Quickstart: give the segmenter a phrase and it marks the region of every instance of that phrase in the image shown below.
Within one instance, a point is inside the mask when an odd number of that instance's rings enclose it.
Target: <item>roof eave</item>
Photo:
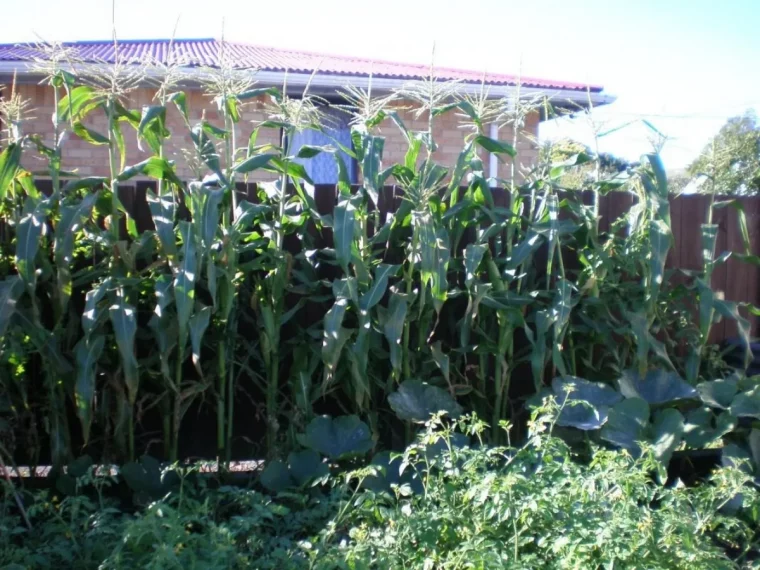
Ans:
[[[367,89],[371,86],[374,92],[391,92],[413,83],[416,79],[408,78],[370,77],[362,75],[316,73],[318,74],[258,70],[254,74],[259,84],[281,86],[287,81],[288,90],[299,93],[309,85],[310,91],[317,94],[328,92],[333,92],[337,89],[352,86]],[[520,86],[519,91],[522,97],[531,97],[539,95],[547,98],[554,106],[572,109],[588,108],[590,104],[596,107],[609,104],[615,101],[615,96],[594,91],[548,87],[532,87]],[[30,79],[40,76],[32,70],[30,63],[21,61],[0,61],[0,76],[11,76],[16,75]],[[516,85],[486,84],[489,97],[495,99],[515,97],[518,88]],[[482,84],[460,82],[457,91],[461,94],[478,95],[482,90]],[[146,71],[146,79],[159,79],[162,73],[160,69],[149,67]],[[193,73],[199,72],[197,67],[189,67],[184,70],[190,78],[186,83],[190,86],[198,84],[192,78]],[[90,73],[96,71],[104,64],[81,64],[77,66],[80,71],[85,66]]]

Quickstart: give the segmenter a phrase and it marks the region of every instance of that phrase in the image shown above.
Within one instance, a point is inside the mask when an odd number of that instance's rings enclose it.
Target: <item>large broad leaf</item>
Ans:
[[[684,429],[684,418],[678,410],[672,408],[668,408],[660,411],[655,415],[653,427],[652,441],[655,455],[666,466],[669,462],[673,452],[681,442]]]
[[[751,417],[760,420],[760,385],[751,390],[736,395],[731,404],[730,409],[731,413],[737,417]]]
[[[24,291],[24,285],[22,280],[17,276],[9,276],[0,282],[0,340],[4,337],[6,331],[11,318],[15,311],[17,301]]]
[[[638,442],[645,440],[645,432],[648,425],[650,412],[648,404],[640,398],[629,398],[618,403],[610,410],[607,422],[601,430],[600,437],[611,443],[627,450],[635,457],[640,456],[640,448]]]
[[[690,446],[697,449],[702,449],[709,444],[715,441],[734,430],[737,424],[736,418],[729,412],[723,412],[716,417],[709,408],[703,407],[689,411],[686,416],[684,427],[684,441]]]
[[[592,430],[599,429],[606,422],[609,408],[622,399],[621,395],[608,385],[598,382],[594,382],[572,376],[556,377],[552,382],[552,388],[562,409],[557,421],[557,425],[572,427],[583,430]]]
[[[421,423],[428,421],[433,414],[442,411],[446,412],[448,416],[455,418],[462,414],[462,408],[447,391],[418,380],[407,380],[401,384],[398,390],[388,396],[389,404],[399,418],[403,420]]]
[[[756,472],[760,473],[760,429],[752,429],[748,437],[748,442],[750,449],[751,454],[755,465]]]
[[[323,477],[329,473],[328,465],[322,461],[322,458],[313,450],[309,449],[298,452],[292,452],[288,455],[287,462],[291,478],[297,486],[304,486],[316,479]]]
[[[392,493],[394,485],[400,487],[405,486],[413,493],[422,493],[424,489],[418,473],[413,469],[406,469],[401,474],[402,457],[397,457],[391,458],[391,452],[384,451],[375,455],[371,461],[370,466],[376,469],[377,473],[366,478],[362,483],[363,488],[376,492],[383,492]]]
[[[737,392],[737,380],[733,377],[703,382],[697,385],[696,389],[703,402],[707,405],[723,409],[729,408]]]
[[[135,336],[137,328],[137,321],[135,308],[127,303],[120,294],[109,309],[109,314],[113,327],[114,333],[121,358],[123,374],[130,404],[134,405],[136,401],[139,383],[138,365],[135,355]]]
[[[692,399],[697,397],[697,391],[676,373],[658,369],[648,371],[643,379],[637,371],[631,370],[623,371],[623,376],[618,380],[620,389],[625,397],[639,397],[645,400],[651,405],[658,405],[686,399]]]
[[[298,440],[302,445],[334,460],[342,459],[364,454],[370,450],[374,445],[369,427],[355,415],[334,417],[324,416],[314,418],[306,427],[305,433],[298,436]]]
[[[267,489],[276,493],[283,491],[293,486],[294,483],[291,477],[290,473],[286,464],[279,460],[275,460],[269,462],[260,474],[260,483]]]
[[[76,370],[75,397],[77,415],[81,423],[85,445],[89,442],[90,429],[92,420],[92,406],[95,394],[96,377],[95,368],[103,349],[105,340],[103,336],[99,336],[93,339],[82,338],[75,348]]]

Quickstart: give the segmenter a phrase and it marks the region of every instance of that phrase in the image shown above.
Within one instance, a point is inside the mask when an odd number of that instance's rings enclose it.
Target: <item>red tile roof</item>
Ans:
[[[235,67],[240,69],[253,68],[265,71],[284,71],[310,73],[317,69],[320,74],[355,76],[370,76],[400,80],[421,78],[429,75],[429,64],[411,64],[340,55],[333,55],[261,46],[211,39],[182,39],[173,41],[174,54],[188,67],[219,67],[221,48],[224,44],[224,52]],[[171,40],[161,39],[157,40],[118,40],[119,55],[127,60],[142,61],[158,60],[166,63],[170,53]],[[71,48],[79,60],[90,63],[114,63],[115,49],[112,41],[81,41],[64,43],[64,47]],[[598,92],[602,91],[602,86],[570,82],[520,77],[522,85],[529,87]],[[26,61],[41,54],[33,46],[0,44],[0,62]],[[483,71],[436,67],[435,76],[442,80],[458,80],[470,83],[479,83],[484,79]],[[517,85],[518,76],[498,73],[485,73],[485,83],[491,85]]]

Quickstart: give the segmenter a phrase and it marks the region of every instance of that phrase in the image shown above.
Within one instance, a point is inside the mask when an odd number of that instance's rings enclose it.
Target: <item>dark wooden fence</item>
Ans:
[[[706,222],[711,197],[703,195],[683,195],[670,198],[672,225],[675,244],[668,257],[667,268],[698,271],[702,266],[701,233],[700,225]],[[746,263],[734,258],[730,258],[715,270],[712,279],[713,290],[722,292],[726,300],[751,303],[760,307],[760,267]],[[716,250],[717,255],[725,251],[744,252],[744,246],[736,208],[730,207],[714,209],[713,222],[719,226]],[[152,229],[153,225],[145,198],[146,190],[156,188],[153,182],[137,182],[135,186],[122,188],[120,193],[128,210],[133,214],[140,229]],[[600,204],[600,230],[605,231],[610,229],[610,224],[627,212],[636,200],[631,194],[614,192],[602,197]],[[751,254],[760,255],[760,196],[736,199],[745,211],[751,244]],[[317,185],[314,191],[314,198],[319,212],[324,215],[333,212],[337,198],[336,187],[329,185]],[[381,215],[395,211],[401,200],[401,190],[394,186],[386,186],[381,194],[380,201]],[[716,343],[738,335],[735,321],[724,320],[712,327],[710,341]],[[240,197],[257,202],[256,184],[241,184],[237,185]],[[752,322],[752,336],[760,336],[760,318],[744,313]],[[495,191],[494,198],[498,205],[506,205],[506,194],[502,191]],[[591,203],[591,193],[583,193],[581,197],[584,203]],[[716,200],[729,199],[722,196]],[[328,231],[326,237],[329,242],[330,236]]]

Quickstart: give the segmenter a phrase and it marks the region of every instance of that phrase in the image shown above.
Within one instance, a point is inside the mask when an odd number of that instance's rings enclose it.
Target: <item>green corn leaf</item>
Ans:
[[[470,292],[468,299],[468,303],[463,321],[463,324],[460,328],[460,343],[462,347],[467,347],[470,342],[470,335],[472,330],[474,330],[480,304],[492,288],[491,283],[475,283]]]
[[[743,317],[739,311],[739,306],[736,302],[726,301],[713,297],[712,301],[715,312],[723,318],[731,319],[735,321],[737,326],[737,331],[741,340],[744,351],[744,368],[748,367],[753,357],[752,350],[750,342],[751,338],[751,324],[747,319]]]
[[[24,282],[17,276],[9,276],[0,282],[0,347],[1,341],[7,331],[10,320],[15,311],[17,301],[23,293],[24,289]]]
[[[275,87],[266,87],[262,88],[257,88],[251,89],[237,95],[237,99],[241,101],[259,97],[266,95],[270,96],[276,100],[281,100],[281,94],[279,89]]]
[[[219,215],[219,207],[222,202],[224,195],[224,189],[215,190],[203,188],[204,198],[204,203],[202,211],[202,230],[201,232],[202,244],[205,249],[205,254],[209,253],[214,242],[215,237],[220,224]]]
[[[487,246],[483,244],[468,244],[464,253],[465,279],[466,288],[471,289],[477,277],[480,264],[487,249]]]
[[[84,310],[82,314],[82,327],[86,337],[89,337],[94,331],[102,317],[102,312],[100,306],[100,302],[108,292],[111,286],[111,278],[109,277],[100,282],[92,289],[86,293]]]
[[[76,178],[66,183],[61,190],[62,195],[67,195],[78,191],[84,189],[92,190],[93,189],[102,187],[106,181],[106,177],[86,177],[82,178]]]
[[[742,237],[745,255],[751,255],[751,242],[745,209],[741,201],[735,199],[733,200],[718,201],[713,204],[713,209],[720,209],[726,207],[731,207],[736,210],[740,231]]]
[[[61,206],[60,219],[55,229],[54,236],[54,256],[58,273],[57,281],[59,308],[62,315],[65,310],[72,292],[72,284],[71,269],[73,262],[74,237],[81,229],[85,222],[90,216],[99,195],[95,193],[87,194],[78,204]]]
[[[484,135],[479,135],[474,139],[474,143],[481,147],[486,151],[497,154],[504,154],[514,158],[517,153],[513,146],[506,142],[490,138]]]
[[[183,185],[181,181],[177,176],[171,163],[165,159],[155,156],[132,166],[128,167],[121,172],[118,176],[119,181],[125,181],[139,175],[144,175],[157,180],[166,180],[180,187]]]
[[[12,143],[0,153],[0,201],[4,200],[8,190],[17,173],[20,163],[22,149],[20,144]]]
[[[381,164],[385,140],[383,137],[364,134],[362,142],[362,164],[363,186],[376,207],[378,207],[379,197],[379,192],[382,186],[380,179],[380,174]]]
[[[165,126],[166,118],[166,108],[161,105],[153,105],[151,106],[143,106],[141,118],[138,128],[138,135],[148,142],[151,149],[155,154],[159,154],[162,140],[170,135]]]
[[[547,347],[549,336],[549,332],[553,323],[552,319],[547,310],[536,311],[535,318],[536,331],[534,340],[531,340],[532,348],[530,358],[532,372],[534,380],[534,385],[537,391],[543,383],[543,378],[547,360]],[[528,335],[529,341],[532,335]],[[529,329],[526,328],[526,334]]]
[[[353,379],[352,389],[354,393],[354,397],[355,401],[360,408],[364,408],[369,400],[371,393],[368,371],[370,328],[370,321],[367,313],[363,311],[360,315],[359,330],[355,340],[348,351],[348,355]]]
[[[218,176],[220,180],[224,180],[224,176],[221,169],[218,152],[213,142],[206,133],[203,124],[198,124],[192,127],[190,134],[192,141],[199,156],[209,169]]]
[[[40,244],[40,240],[46,229],[47,204],[42,201],[35,205],[34,209],[27,213],[19,220],[17,228],[15,261],[18,273],[22,278],[27,286],[31,290],[35,289],[37,268],[36,259]]]
[[[93,88],[88,86],[78,86],[71,90],[69,94],[60,99],[57,110],[57,116],[59,121],[64,122],[71,122],[82,119],[92,110],[102,102],[102,98],[98,92]]]
[[[206,330],[209,324],[211,309],[209,306],[205,306],[199,310],[193,313],[189,320],[188,324],[190,332],[190,336],[192,352],[192,361],[200,376],[204,376],[200,364],[202,341]]]
[[[400,265],[381,264],[376,267],[374,280],[370,289],[366,293],[361,296],[360,303],[360,309],[366,312],[380,302],[385,294],[388,285],[388,281],[390,277],[397,275]]]
[[[110,143],[109,138],[89,128],[80,122],[75,122],[73,125],[73,132],[82,139],[94,145],[107,145]]]
[[[666,259],[672,243],[672,234],[667,224],[661,220],[652,220],[649,224],[650,254],[650,277],[648,285],[648,296],[650,304],[656,303],[664,280]]]
[[[186,221],[180,221],[179,226],[182,239],[182,248],[179,262],[174,281],[174,299],[177,311],[179,342],[179,348],[182,352],[186,345],[188,332],[187,328],[195,303],[195,285],[198,269],[195,235],[191,223]]]
[[[348,276],[348,264],[352,258],[352,245],[354,237],[355,227],[355,208],[353,202],[349,199],[342,199],[335,208],[333,216],[334,222],[333,235],[335,247],[336,257],[344,271]]]
[[[189,117],[188,112],[187,97],[184,92],[175,92],[168,97],[168,101],[173,103],[177,108],[181,114],[186,124],[189,124]]]
[[[277,172],[281,174],[285,174],[293,180],[302,180],[313,186],[313,182],[302,164],[288,160],[284,160],[280,158],[273,157],[267,166],[262,168],[265,170]]]
[[[458,156],[444,199],[452,197],[451,204],[452,205],[458,202],[458,190],[466,173],[467,169],[475,155],[474,148],[472,141],[468,141]]]
[[[329,378],[333,376],[339,362],[342,349],[348,338],[347,334],[342,325],[348,302],[346,298],[337,298],[330,310],[325,314],[324,321],[324,327],[322,351],[322,358]]]
[[[123,373],[129,401],[131,405],[135,404],[137,397],[139,382],[138,364],[135,355],[135,336],[137,328],[136,310],[124,300],[120,292],[109,310],[109,314],[121,360]]]
[[[436,364],[441,371],[447,383],[450,383],[450,360],[448,354],[444,353],[442,349],[441,342],[437,341],[430,346],[432,356]]]
[[[96,384],[95,368],[104,346],[105,338],[98,335],[95,339],[82,338],[77,344],[74,350],[76,365],[76,373],[75,394],[77,415],[82,425],[83,434],[85,445],[89,442],[90,429],[92,420],[92,410]]]
[[[156,234],[165,255],[172,264],[176,261],[177,253],[176,241],[174,232],[175,202],[172,195],[169,193],[159,196],[148,190],[146,198],[154,225],[156,229]]]
[[[408,305],[407,295],[395,292],[390,297],[386,318],[383,328],[383,332],[388,342],[389,346],[390,358],[392,366],[395,371],[399,371],[401,367],[401,358],[402,350],[401,343]]]
[[[341,196],[349,197],[351,193],[351,183],[347,167],[341,153],[332,153],[338,169],[338,182],[337,186]]]
[[[242,174],[246,174],[269,165],[270,161],[279,156],[276,154],[258,154],[250,157],[233,166],[232,170],[237,173]]]

